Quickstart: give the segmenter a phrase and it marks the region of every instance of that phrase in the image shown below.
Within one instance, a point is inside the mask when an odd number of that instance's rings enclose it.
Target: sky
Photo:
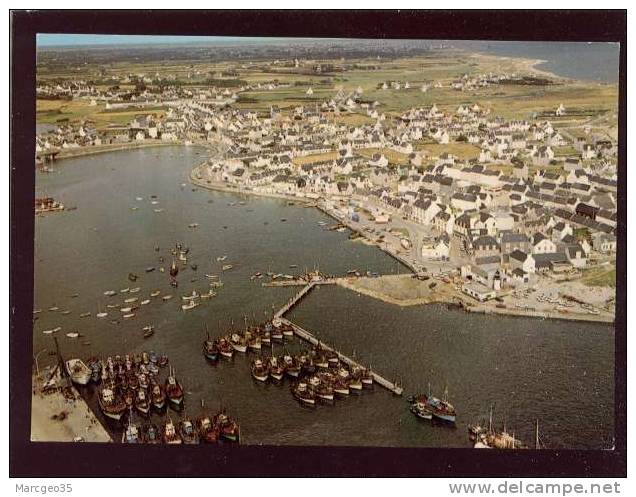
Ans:
[[[84,34],[59,34],[41,33],[37,35],[37,47],[56,46],[79,46],[102,45],[158,44],[193,43],[206,43],[225,44],[255,42],[262,41],[264,38],[252,37],[191,36],[137,35],[106,35]],[[270,38],[269,41],[282,40],[278,38]],[[290,39],[293,40],[302,40],[302,38]]]

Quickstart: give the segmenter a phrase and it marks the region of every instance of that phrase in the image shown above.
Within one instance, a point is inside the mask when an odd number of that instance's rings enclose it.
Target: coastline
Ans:
[[[613,324],[615,318],[602,315],[580,314],[507,308],[497,308],[494,304],[480,303],[470,300],[441,281],[437,281],[439,288],[450,287],[451,291],[442,293],[438,290],[429,296],[410,299],[395,298],[385,292],[376,291],[356,285],[346,278],[338,278],[337,284],[352,291],[398,306],[408,306],[434,304],[441,304],[460,305],[467,312],[505,315],[541,319],[553,319],[573,321],[580,321]],[[199,164],[192,169],[190,176],[192,184],[208,190],[244,195],[251,195],[279,199],[314,207],[363,237],[366,244],[377,248],[398,261],[410,270],[413,274],[417,274],[411,263],[395,253],[379,245],[369,237],[367,233],[352,225],[349,220],[340,218],[328,209],[314,200],[305,198],[281,194],[273,194],[238,188],[233,188],[223,183],[205,181],[196,177],[199,169],[204,164]],[[382,276],[381,278],[396,277],[394,276]]]

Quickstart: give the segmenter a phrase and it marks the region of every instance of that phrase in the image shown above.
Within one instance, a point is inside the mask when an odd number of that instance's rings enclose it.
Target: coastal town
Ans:
[[[180,143],[206,145],[215,156],[194,169],[190,180],[201,187],[283,198],[313,204],[353,230],[355,235],[398,257],[419,279],[436,275],[453,286],[456,301],[504,313],[523,313],[546,317],[581,317],[613,321],[617,212],[617,144],[608,124],[615,116],[616,109],[588,108],[563,101],[554,107],[531,112],[525,119],[503,117],[480,101],[464,95],[483,88],[556,85],[565,83],[536,72],[459,74],[444,80],[374,80],[371,99],[361,86],[334,85],[333,92],[275,79],[249,83],[242,80],[240,70],[254,71],[253,63],[215,73],[214,84],[177,85],[177,75],[134,73],[116,76],[102,73],[100,85],[76,78],[37,86],[38,99],[80,102],[89,110],[102,105],[104,113],[121,112],[130,120],[97,128],[91,118],[62,123],[36,136],[36,163],[43,172],[53,172],[53,161],[58,157],[128,148]],[[442,90],[457,94],[458,105],[425,105],[386,110],[382,98],[431,94]],[[347,66],[294,59],[272,61],[267,66],[301,75],[347,74]],[[249,106],[251,92],[266,94],[294,90],[296,103]],[[414,301],[414,296],[405,295],[396,300]]]
[[[267,434],[253,398],[290,415],[277,417],[283,433],[307,411],[355,410],[354,398],[384,406],[398,400],[413,425],[413,445],[431,443],[416,437],[439,436],[440,444],[505,449],[546,446],[539,438],[539,412],[518,409],[516,421],[533,428],[516,437],[505,429],[509,406],[502,406],[503,431],[493,425],[494,386],[478,396],[469,378],[455,379],[448,394],[448,371],[434,361],[453,362],[444,347],[463,336],[443,340],[424,370],[405,379],[398,360],[401,347],[424,347],[424,338],[394,337],[392,353],[359,352],[358,345],[299,318],[295,310],[333,290],[383,306],[386,321],[399,311],[436,312],[460,319],[526,323],[525,337],[559,325],[606,331],[615,319],[618,163],[616,85],[570,80],[538,68],[542,61],[471,53],[441,44],[397,48],[361,48],[356,52],[271,47],[267,55],[247,48],[194,52],[183,62],[179,49],[166,48],[161,61],[151,49],[82,52],[41,50],[38,62],[35,152],[36,263],[42,275],[64,262],[63,249],[45,241],[52,225],[78,234],[95,253],[94,276],[71,276],[64,295],[52,294],[41,276],[35,278],[34,335],[51,358],[41,372],[34,355],[32,440],[117,441],[124,443],[260,443]],[[325,271],[308,247],[310,231],[317,246],[333,234],[352,252]],[[277,257],[259,253],[259,236],[297,250]],[[405,325],[400,332],[422,331],[432,343],[446,325]],[[456,418],[469,429],[460,436],[429,435],[440,427],[456,427]],[[344,316],[334,325],[339,331],[364,327]],[[407,423],[393,413],[387,423],[399,432]],[[407,362],[423,363],[424,354],[409,351]],[[272,215],[260,219],[258,201]],[[299,442],[279,432],[277,442]],[[240,257],[234,243],[250,247]],[[87,184],[86,198],[75,188]],[[75,248],[70,257],[84,256]]]

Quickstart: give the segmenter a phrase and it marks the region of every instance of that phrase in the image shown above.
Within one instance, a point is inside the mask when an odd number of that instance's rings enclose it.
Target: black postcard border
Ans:
[[[203,11],[181,10],[44,10],[11,12],[10,57],[11,70],[10,153],[10,398],[10,477],[141,477],[368,476],[491,477],[626,476],[626,224],[626,10],[499,10],[371,11],[286,10],[246,11],[218,10]],[[615,449],[608,450],[477,451],[473,449],[270,446],[169,447],[30,442],[30,395],[31,387],[34,205],[35,37],[35,33],[137,34],[310,37],[555,41],[620,41],[619,118],[619,155],[617,284],[615,342]]]

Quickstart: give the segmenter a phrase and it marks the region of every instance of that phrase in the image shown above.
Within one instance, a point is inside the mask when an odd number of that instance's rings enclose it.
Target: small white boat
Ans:
[[[104,318],[108,316],[108,313],[106,312],[100,312],[96,314],[96,317],[102,319],[100,318]]]
[[[112,290],[108,290],[110,291],[105,291],[103,294],[106,296],[113,296],[117,294],[117,292]]]
[[[193,300],[188,303],[181,306],[183,311],[187,311],[192,309],[198,306],[200,304]]]
[[[141,288],[139,287],[134,288],[130,289],[130,293],[135,293],[139,292]]]
[[[223,255],[225,256],[220,256],[215,259],[219,262],[224,261],[227,259],[227,255]]]
[[[163,208],[159,208],[157,209],[153,209],[155,213],[160,213],[164,211],[164,209]]]
[[[54,312],[60,309],[58,308],[60,307],[54,306],[53,306],[48,309],[48,310],[52,312]]]
[[[161,294],[160,290],[156,290],[150,293],[151,298],[152,297],[155,297],[159,296],[160,292]]]
[[[191,223],[190,225],[189,223],[189,228],[196,228],[200,225],[197,223]]]
[[[153,205],[157,205],[159,202],[155,200],[154,200],[150,202],[152,203],[151,204]]]
[[[125,303],[132,303],[137,301],[139,299],[136,297],[132,297],[134,298],[129,298],[124,300]]]
[[[223,271],[231,270],[233,267],[233,265],[229,264],[225,265],[223,265],[222,268]]]
[[[150,303],[150,300],[148,299],[144,299],[146,300],[142,300],[140,304],[142,305],[146,305]]]
[[[207,274],[206,272],[205,277],[211,280],[219,279],[217,278],[220,276],[212,274]]]
[[[60,327],[56,327],[56,328],[45,330],[42,333],[47,335],[55,333],[61,330],[62,328]]]
[[[127,313],[129,314],[124,314],[123,317],[125,319],[129,319],[135,316],[135,314],[133,313]]]
[[[34,316],[36,314],[38,314],[42,312],[42,310],[41,309],[37,309],[33,311]]]
[[[154,329],[155,328],[151,325],[147,325],[142,328],[143,331],[150,331]]]
[[[143,199],[143,197],[138,197],[140,196],[136,197],[136,201],[142,201]]]
[[[65,335],[70,338],[75,338],[79,337],[79,333],[75,332],[70,332]]]
[[[132,308],[130,307],[124,307],[126,308],[122,308],[119,310],[123,313],[127,313],[131,312]]]
[[[75,358],[66,361],[66,367],[67,371],[70,376],[71,380],[75,383],[81,385],[87,385],[91,379],[92,371],[81,359]]]
[[[112,309],[119,308],[120,306],[120,304],[107,304],[106,307]]]
[[[198,298],[199,296],[199,294],[195,291],[197,290],[193,290],[191,294],[189,295],[182,296],[182,299],[185,301],[191,301]]]
[[[131,290],[130,289],[128,286],[127,288],[121,289],[119,293],[127,293]]]
[[[168,301],[168,300],[172,299],[173,296],[171,295],[166,295],[162,297],[163,302],[164,301]]]

